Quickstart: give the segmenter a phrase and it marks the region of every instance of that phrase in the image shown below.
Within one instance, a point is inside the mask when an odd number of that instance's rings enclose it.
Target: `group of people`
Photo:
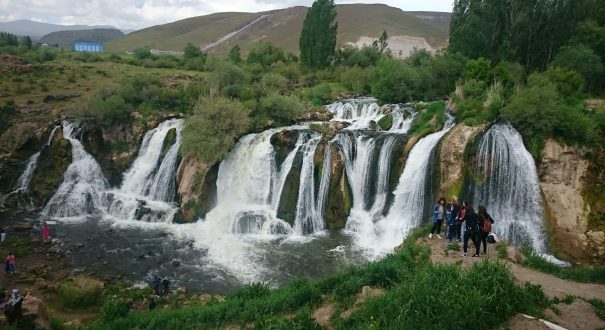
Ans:
[[[163,297],[167,297],[169,293],[169,288],[170,282],[166,276],[162,279],[155,274],[152,277],[151,285],[153,289],[156,296]]]
[[[483,255],[487,255],[487,243],[494,220],[488,213],[486,207],[482,205],[478,205],[478,210],[476,213],[470,202],[465,201],[460,205],[456,196],[453,196],[451,201],[447,202],[445,197],[440,198],[433,208],[432,216],[433,226],[428,238],[431,239],[435,233],[437,238],[441,239],[441,228],[444,222],[446,225],[446,236],[450,244],[455,240],[463,243],[463,250],[462,255],[467,256],[468,245],[469,239],[475,247],[476,251],[472,257],[480,257],[481,244],[483,246]]]
[[[20,293],[18,289],[14,289],[8,294],[4,292],[0,292],[0,309],[3,309],[7,320],[10,325],[21,319],[23,317],[22,306],[23,301],[28,297],[23,297]]]

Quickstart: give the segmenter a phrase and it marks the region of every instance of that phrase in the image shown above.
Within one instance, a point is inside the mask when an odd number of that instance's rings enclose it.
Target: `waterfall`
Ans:
[[[9,194],[14,194],[19,193],[23,194],[28,192],[29,185],[33,176],[34,172],[37,167],[39,157],[41,153],[41,150],[34,154],[27,160],[25,168],[23,172],[18,179],[14,187],[14,190]],[[46,147],[50,146],[56,130],[60,128],[60,126],[55,126],[51,131],[46,143],[42,149]]]
[[[318,134],[302,147],[303,161],[300,177],[300,181],[298,198],[296,210],[296,217],[294,225],[294,232],[299,235],[310,234],[324,229],[324,221],[317,203],[315,196],[314,173],[314,157],[318,144],[320,141],[320,137]]]
[[[442,130],[431,134],[419,140],[411,150],[407,159],[404,170],[399,179],[399,183],[394,193],[394,200],[387,216],[383,217],[376,221],[364,221],[364,217],[359,215],[360,211],[353,209],[347,229],[353,232],[356,238],[356,242],[361,248],[365,249],[370,257],[379,257],[391,251],[393,247],[401,243],[408,231],[421,224],[425,205],[427,178],[429,174],[430,163],[433,158],[434,151],[439,141],[454,125],[454,118],[446,113],[446,121]]]
[[[493,229],[498,236],[507,240],[516,245],[529,244],[538,252],[546,252],[546,236],[543,226],[542,203],[536,167],[532,156],[525,148],[520,134],[509,124],[499,123],[494,125],[480,138],[476,153],[476,160],[475,173],[477,178],[472,191],[473,195],[473,206],[483,204],[495,221]]]
[[[99,165],[92,156],[85,151],[84,147],[77,137],[78,131],[78,124],[73,122],[63,121],[63,136],[70,142],[72,149],[72,161],[63,176],[62,182],[43,210],[43,214],[52,217],[72,217],[84,215],[92,213],[100,208],[100,192],[104,191],[107,187],[107,183],[105,178]]]
[[[163,122],[157,127],[147,132],[144,136],[137,157],[130,168],[124,174],[124,178],[120,188],[106,192],[103,199],[104,209],[107,215],[120,220],[140,220],[150,222],[171,222],[177,210],[176,206],[171,203],[174,199],[176,188],[176,181],[175,177],[183,124],[183,119],[170,119]],[[166,138],[171,130],[175,130],[175,141],[162,156],[162,152],[165,148]]]
[[[325,225],[324,221],[326,206],[326,202],[328,194],[330,181],[331,159],[330,144],[326,144],[324,151],[324,156],[322,166],[322,174],[318,192],[316,209],[318,218],[321,222],[321,229],[324,229]]]

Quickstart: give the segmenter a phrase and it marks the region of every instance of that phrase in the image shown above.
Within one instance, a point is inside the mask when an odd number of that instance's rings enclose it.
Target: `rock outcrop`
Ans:
[[[544,199],[546,214],[555,237],[556,248],[571,256],[578,261],[587,261],[605,258],[605,248],[603,244],[603,232],[588,231],[587,222],[587,214],[590,207],[585,203],[582,193],[585,175],[588,167],[588,162],[584,157],[584,151],[578,148],[562,146],[553,140],[547,140],[544,148],[542,161],[539,170],[541,180],[540,184]]]
[[[178,222],[192,222],[205,215],[216,204],[216,181],[218,174],[218,163],[212,164],[202,162],[193,155],[186,155],[182,160],[178,168],[176,177],[178,187],[177,192],[178,200],[181,206],[181,216]]]
[[[439,195],[448,195],[447,198],[450,198],[452,194],[459,194],[462,188],[462,184],[464,180],[464,150],[469,142],[485,129],[485,125],[475,126],[471,127],[461,123],[450,130],[440,143],[438,151],[438,168],[440,181],[439,184]]]

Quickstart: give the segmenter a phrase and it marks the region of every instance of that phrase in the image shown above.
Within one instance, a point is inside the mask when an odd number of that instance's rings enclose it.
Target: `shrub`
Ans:
[[[248,75],[238,66],[229,62],[221,61],[214,64],[210,78],[210,85],[220,91],[222,95],[235,98],[239,97],[248,83],[249,79]]]
[[[303,113],[305,109],[296,96],[284,96],[276,94],[271,94],[261,99],[258,114],[259,117],[271,120],[275,126],[281,126],[290,124]]]
[[[562,48],[551,63],[550,66],[556,66],[573,70],[581,74],[586,80],[587,84],[590,89],[594,89],[602,84],[603,80],[604,68],[600,57],[591,49],[583,45],[582,44]]]
[[[547,78],[555,85],[557,90],[562,96],[567,97],[577,97],[582,91],[584,87],[585,81],[584,77],[579,73],[575,71],[569,69],[556,66],[551,66],[546,72]]]
[[[265,90],[270,91],[283,91],[286,87],[288,82],[286,78],[278,73],[270,72],[262,76],[261,81],[260,81]]]
[[[58,298],[61,305],[67,308],[81,309],[99,305],[102,297],[104,286],[103,282],[83,276],[76,276],[59,285],[58,292]]]
[[[372,76],[372,84],[371,89],[374,96],[382,102],[389,103],[402,103],[420,98],[420,94],[422,94],[422,87],[421,77],[417,70],[413,68],[408,64],[402,61],[392,59],[382,58]]]
[[[340,81],[342,81],[343,85],[352,92],[357,95],[366,95],[370,93],[371,89],[371,76],[372,72],[371,69],[366,69],[355,66],[349,69],[343,71],[340,76]]]
[[[286,59],[284,51],[281,47],[274,46],[271,42],[260,42],[249,51],[247,59],[247,62],[251,64],[256,62],[264,67],[266,67],[278,62],[286,62]]]
[[[102,308],[101,315],[101,320],[106,322],[125,317],[127,316],[130,310],[129,305],[124,301],[120,299],[116,300],[110,300],[106,301]]]
[[[183,136],[182,149],[184,153],[191,153],[197,156],[200,160],[212,163],[223,158],[235,144],[238,138],[249,128],[250,120],[248,117],[248,111],[240,102],[221,97],[201,97],[196,104],[192,115],[186,119],[183,131]]]
[[[150,49],[147,47],[140,47],[135,49],[134,49],[133,53],[135,57],[136,58],[141,60],[146,59],[152,57],[152,55]]]

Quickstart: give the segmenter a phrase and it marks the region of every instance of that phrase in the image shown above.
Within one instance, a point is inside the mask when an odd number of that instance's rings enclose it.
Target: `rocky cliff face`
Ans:
[[[580,261],[588,261],[605,260],[605,235],[603,231],[594,231],[588,230],[587,215],[591,207],[583,200],[582,192],[589,163],[584,157],[584,150],[572,147],[564,147],[553,140],[548,140],[543,151],[543,160],[539,170],[541,181],[540,185],[544,198],[546,213],[555,237],[555,244],[558,249]]]
[[[182,160],[177,171],[177,192],[178,200],[181,206],[181,216],[178,222],[192,222],[205,215],[216,204],[216,181],[218,173],[218,164],[210,164],[199,161],[194,155],[186,155]]]
[[[485,125],[469,127],[461,123],[450,130],[446,136],[442,140],[439,145],[438,152],[438,168],[437,166],[439,181],[439,196],[447,196],[448,200],[453,195],[457,195],[461,192],[464,179],[464,167],[465,163],[464,156],[464,151],[467,144],[485,129]]]

